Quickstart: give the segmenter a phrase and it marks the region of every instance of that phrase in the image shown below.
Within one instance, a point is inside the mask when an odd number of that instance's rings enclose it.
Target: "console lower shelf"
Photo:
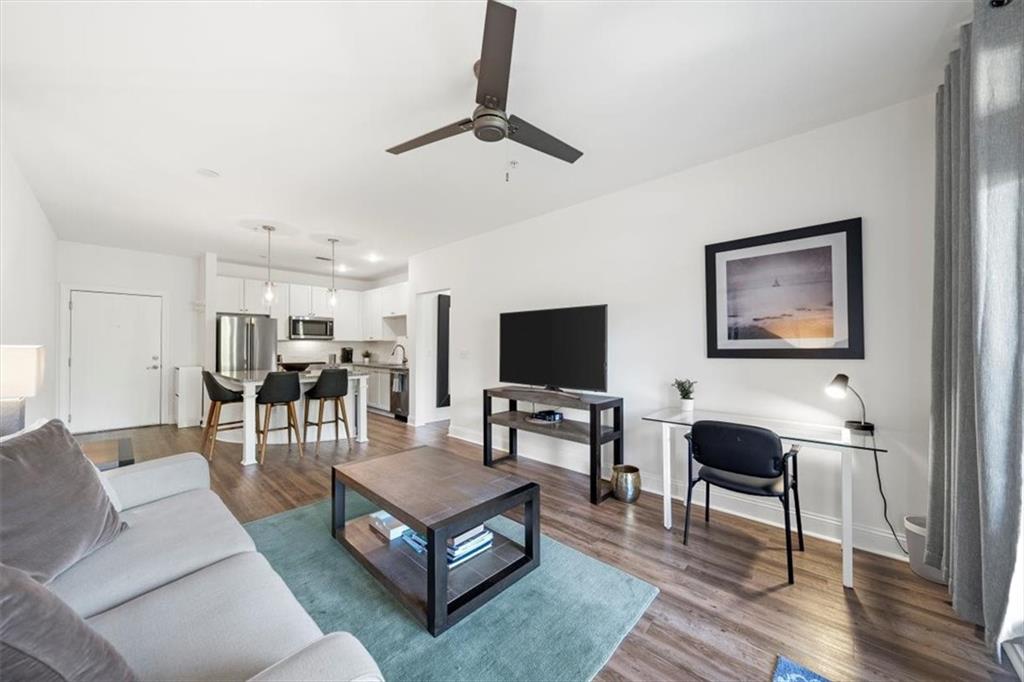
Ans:
[[[564,419],[560,422],[540,423],[530,419],[530,413],[522,411],[506,411],[490,415],[489,420],[492,424],[545,435],[554,438],[585,444],[590,443],[590,422]],[[599,439],[601,443],[609,442],[619,436],[612,426],[600,425],[600,432]]]

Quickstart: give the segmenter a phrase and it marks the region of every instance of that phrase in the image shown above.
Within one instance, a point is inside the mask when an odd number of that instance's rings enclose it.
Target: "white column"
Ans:
[[[255,409],[256,385],[252,382],[243,382],[243,453],[241,465],[252,465],[257,463],[256,454],[256,426]]]
[[[671,507],[672,503],[671,486],[671,440],[672,428],[670,424],[666,423],[662,423],[662,467],[663,489],[663,524],[666,529],[671,529],[672,525],[672,514]]]
[[[841,455],[841,507],[842,539],[842,581],[845,588],[853,588],[853,453],[848,449],[843,449]]]
[[[367,388],[368,376],[360,376],[357,385],[356,408],[357,414],[357,442],[368,442]]]

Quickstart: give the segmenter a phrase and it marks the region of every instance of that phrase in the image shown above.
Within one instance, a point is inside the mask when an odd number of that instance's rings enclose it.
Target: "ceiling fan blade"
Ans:
[[[516,14],[516,9],[492,0],[488,0],[478,74],[477,103],[488,108],[504,110],[506,102],[509,81]]]
[[[513,115],[508,118],[510,129],[508,136],[509,139],[572,164],[584,154],[576,149],[518,117]]]
[[[471,119],[466,118],[395,146],[386,150],[388,152],[397,155],[413,149],[469,131],[473,128],[473,123]]]

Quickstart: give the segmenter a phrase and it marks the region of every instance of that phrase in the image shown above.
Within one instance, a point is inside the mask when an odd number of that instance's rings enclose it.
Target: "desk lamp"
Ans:
[[[874,433],[874,425],[866,420],[866,409],[862,398],[849,384],[849,378],[846,374],[838,373],[826,387],[825,391],[828,396],[835,399],[841,399],[846,397],[848,391],[852,392],[858,399],[862,408],[862,418],[860,421],[850,420],[845,421],[844,427],[853,431],[864,433]]]

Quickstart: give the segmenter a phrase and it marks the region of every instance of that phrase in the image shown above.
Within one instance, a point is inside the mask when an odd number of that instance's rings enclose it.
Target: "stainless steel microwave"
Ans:
[[[333,318],[323,317],[303,317],[289,316],[289,339],[293,339],[334,340],[334,322]]]

